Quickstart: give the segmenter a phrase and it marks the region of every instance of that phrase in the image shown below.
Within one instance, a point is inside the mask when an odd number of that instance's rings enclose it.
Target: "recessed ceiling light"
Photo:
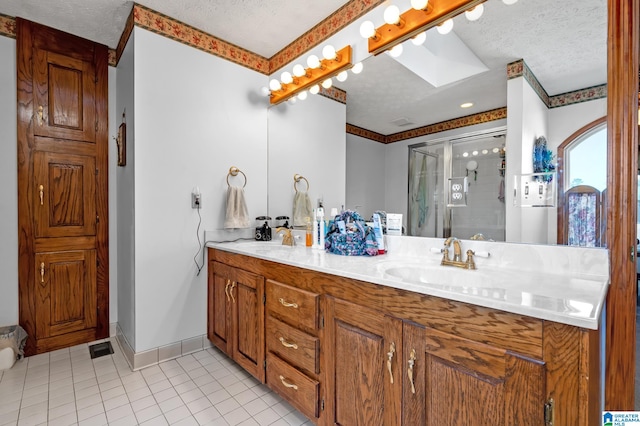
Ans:
[[[473,103],[469,102],[465,103],[464,103],[459,106],[462,108],[469,108],[473,106]]]

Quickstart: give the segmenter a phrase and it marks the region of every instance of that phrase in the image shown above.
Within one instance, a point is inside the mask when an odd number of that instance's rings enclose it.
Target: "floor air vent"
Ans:
[[[89,350],[91,359],[113,354],[114,352],[110,341],[100,343],[89,346]]]

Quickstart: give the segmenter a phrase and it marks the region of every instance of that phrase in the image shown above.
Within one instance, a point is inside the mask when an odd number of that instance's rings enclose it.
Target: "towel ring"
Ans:
[[[239,172],[244,178],[244,184],[242,188],[246,187],[247,182],[247,178],[245,174],[241,170],[234,166],[231,166],[229,170],[227,177],[226,176],[226,181],[229,187],[231,186],[229,182],[229,176],[237,176]]]
[[[306,190],[308,191],[310,187],[308,180],[303,176],[298,174],[295,174],[294,177],[294,189],[297,193],[298,191],[297,184],[302,180],[304,180],[305,181],[307,185],[307,189]]]

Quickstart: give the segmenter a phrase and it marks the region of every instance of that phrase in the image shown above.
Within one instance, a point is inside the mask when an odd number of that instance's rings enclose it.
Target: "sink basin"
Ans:
[[[388,278],[399,279],[404,282],[418,284],[429,284],[458,287],[481,288],[491,288],[495,287],[497,281],[503,282],[510,279],[502,274],[496,274],[480,270],[468,270],[454,267],[437,265],[428,265],[392,263],[381,267],[383,274]]]

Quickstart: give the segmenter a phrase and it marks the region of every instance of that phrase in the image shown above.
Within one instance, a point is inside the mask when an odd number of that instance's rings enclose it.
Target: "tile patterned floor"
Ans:
[[[204,425],[283,426],[312,425],[310,421],[286,402],[252,377],[217,349],[212,348],[184,356],[135,372],[131,371],[116,341],[111,339],[115,354],[91,359],[87,344],[26,358],[16,363],[13,368],[0,372],[0,425],[136,425]]]

